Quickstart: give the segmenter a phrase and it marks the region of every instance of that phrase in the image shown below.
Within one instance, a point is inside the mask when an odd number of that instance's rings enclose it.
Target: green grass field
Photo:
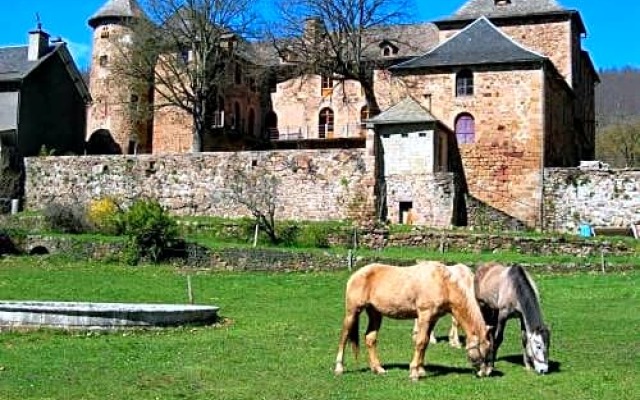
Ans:
[[[227,273],[197,272],[192,278],[196,303],[219,305],[226,321],[222,326],[110,333],[66,333],[57,331],[9,332],[0,333],[0,399],[393,399],[639,399],[637,377],[640,372],[640,270],[605,274],[583,272],[558,275],[533,273],[542,294],[543,311],[552,330],[551,360],[554,372],[544,377],[525,371],[520,364],[519,333],[515,321],[510,322],[496,367],[499,373],[489,379],[474,378],[463,351],[450,348],[445,342],[430,346],[427,352],[428,376],[415,384],[408,379],[408,365],[411,355],[411,321],[384,320],[378,344],[381,358],[389,373],[377,377],[368,371],[364,352],[358,364],[348,352],[345,376],[334,377],[332,372],[343,309],[343,288],[349,272],[317,273]],[[0,258],[0,294],[1,299],[118,302],[186,302],[186,275],[167,266],[129,267],[68,262],[54,258],[6,258]],[[444,337],[449,324],[446,317],[437,327],[437,336]]]

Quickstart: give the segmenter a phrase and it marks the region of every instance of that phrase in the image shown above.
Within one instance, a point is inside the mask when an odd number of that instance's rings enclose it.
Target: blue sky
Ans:
[[[0,13],[0,46],[25,44],[27,40],[27,32],[36,26],[36,12],[40,15],[44,29],[54,37],[60,36],[68,43],[77,64],[82,67],[87,64],[91,50],[91,31],[86,21],[107,0],[12,0],[20,5],[14,5],[13,11]],[[579,10],[586,25],[588,33],[583,45],[590,53],[597,69],[629,66],[640,67],[640,47],[635,43],[640,34],[640,0],[621,0],[613,2],[598,0],[558,0],[566,8]],[[449,15],[458,9],[467,0],[415,0],[418,4],[416,18],[423,21],[430,21]]]

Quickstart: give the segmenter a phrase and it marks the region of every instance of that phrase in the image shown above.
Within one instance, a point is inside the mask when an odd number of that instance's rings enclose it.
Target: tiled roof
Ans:
[[[420,105],[417,101],[410,97],[406,97],[406,98],[378,115],[368,120],[367,122],[376,125],[389,124],[412,123],[436,122],[437,120],[431,113]]]
[[[517,16],[552,12],[567,11],[564,7],[560,6],[556,0],[511,0],[502,4],[494,0],[468,0],[450,19],[476,19],[482,16],[486,16],[490,18],[497,17]]]
[[[392,25],[381,27],[372,28],[362,35],[363,41],[363,54],[365,58],[372,59],[382,58],[380,44],[384,42],[388,42],[397,48],[398,52],[391,57],[406,58],[422,54],[438,44],[438,29],[433,23],[424,23],[420,24],[410,24]],[[280,59],[272,41],[251,43],[255,55],[259,58],[258,62],[269,65],[276,65],[280,63]],[[286,47],[286,43],[280,42],[279,46]]]
[[[108,0],[88,21],[89,25],[94,28],[98,25],[101,19],[110,18],[140,18],[145,16],[144,12],[138,4],[136,0]]]
[[[485,17],[481,17],[449,39],[425,54],[392,67],[391,70],[399,70],[417,68],[475,65],[518,63],[546,60],[546,58],[540,54],[527,49],[514,41],[503,33]]]
[[[28,46],[17,46],[15,47],[8,47],[0,48],[0,81],[5,81],[18,80],[23,78],[41,62],[46,56],[41,57],[38,61],[28,61]],[[49,53],[56,47],[52,46],[49,49]]]

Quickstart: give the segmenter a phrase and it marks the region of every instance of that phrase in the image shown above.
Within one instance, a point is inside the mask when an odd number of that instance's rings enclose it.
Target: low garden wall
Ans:
[[[628,227],[633,223],[640,223],[640,170],[578,169],[580,168],[564,169],[546,168],[544,176],[544,201],[543,210],[545,230],[577,233],[580,224],[589,224],[593,226],[616,227]]]
[[[323,149],[319,150],[291,150],[259,152],[178,154],[174,155],[32,157],[26,159],[25,210],[40,210],[52,202],[79,204],[105,196],[114,197],[126,205],[138,197],[156,199],[173,215],[203,215],[234,218],[249,215],[249,211],[233,199],[229,183],[237,179],[237,165],[246,170],[273,176],[277,179],[276,200],[276,214],[279,219],[306,220],[330,220],[370,218],[374,211],[374,172],[373,157],[367,155],[366,149]],[[252,187],[252,190],[259,191],[262,187]]]

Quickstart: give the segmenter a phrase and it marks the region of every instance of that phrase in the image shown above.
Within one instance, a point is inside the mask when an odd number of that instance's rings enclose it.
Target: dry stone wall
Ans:
[[[576,168],[570,169],[546,169],[544,176],[544,220],[546,229],[556,231],[577,232],[579,225],[585,223],[595,226],[616,227],[627,227],[632,223],[640,223],[640,170],[583,170]]]
[[[63,202],[82,203],[105,196],[112,196],[127,204],[138,197],[155,198],[175,215],[207,215],[225,217],[237,217],[249,214],[247,209],[231,200],[228,181],[234,179],[229,164],[234,156],[237,162],[246,164],[246,169],[257,168],[278,178],[276,219],[310,220],[371,219],[373,212],[374,165],[372,156],[366,156],[366,149],[345,150],[308,150],[230,153],[209,153],[174,155],[47,157],[27,158],[26,163],[25,201],[27,210],[41,209],[50,202]]]

